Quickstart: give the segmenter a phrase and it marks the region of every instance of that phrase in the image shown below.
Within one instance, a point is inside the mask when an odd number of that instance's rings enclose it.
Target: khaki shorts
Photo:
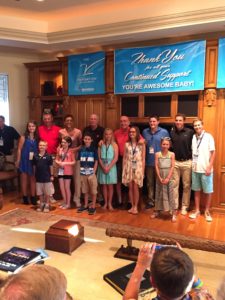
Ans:
[[[95,174],[87,176],[84,175],[81,175],[81,190],[84,194],[88,193],[92,195],[96,195],[97,193],[97,178]]]
[[[36,192],[37,196],[43,195],[47,195],[50,196],[54,194],[54,187],[52,182],[43,183],[37,182],[36,183]]]

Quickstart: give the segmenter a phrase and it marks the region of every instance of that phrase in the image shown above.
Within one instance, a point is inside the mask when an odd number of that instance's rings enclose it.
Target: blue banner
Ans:
[[[133,48],[115,50],[115,78],[115,83],[114,90],[115,94],[165,92],[203,90],[204,88],[205,58],[205,53],[206,41],[194,41],[184,43],[155,47]]]
[[[73,55],[68,57],[68,95],[76,95],[99,94],[105,94],[105,52],[97,52],[95,53],[90,53],[77,55]]]
[[[219,42],[218,59],[218,66],[217,83],[217,88],[225,88],[225,38],[221,38],[220,40],[219,38]]]

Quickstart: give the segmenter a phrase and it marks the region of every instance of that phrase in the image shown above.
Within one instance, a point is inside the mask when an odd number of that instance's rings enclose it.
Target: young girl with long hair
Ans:
[[[155,207],[155,210],[151,218],[159,217],[161,211],[170,211],[172,214],[172,222],[176,222],[176,217],[175,202],[173,196],[173,181],[172,179],[175,161],[175,157],[174,153],[169,151],[171,144],[170,138],[166,137],[161,139],[161,151],[155,154],[155,167],[157,176],[156,183]]]
[[[34,205],[36,205],[36,201],[35,194],[36,191],[35,186],[35,179],[33,171],[33,166],[32,162],[34,155],[38,153],[38,136],[37,123],[31,119],[26,125],[26,129],[24,135],[20,137],[19,143],[18,145],[16,165],[21,173],[20,177],[21,181],[21,187],[23,198],[23,204],[29,204],[29,200],[28,196],[29,194],[28,183],[30,187],[30,202]]]
[[[122,183],[129,187],[129,197],[132,207],[128,212],[134,214],[138,214],[139,190],[143,186],[143,182],[145,166],[145,144],[142,139],[141,141],[139,128],[135,126],[131,126],[129,133],[129,141],[125,144],[125,148],[123,160],[123,164]]]
[[[71,181],[73,177],[74,167],[73,167],[75,163],[74,152],[70,148],[72,144],[72,140],[70,136],[66,136],[62,138],[60,146],[57,150],[56,160],[55,161],[59,167],[58,172],[58,176],[60,188],[61,193],[63,198],[63,202],[60,208],[65,209],[69,209],[71,204],[71,188],[70,190]]]
[[[116,163],[118,159],[118,147],[116,143],[114,141],[113,133],[112,129],[108,128],[106,128],[103,135],[103,139],[99,144],[98,150],[99,164],[97,175],[98,181],[102,186],[103,195],[105,203],[103,207],[105,209],[113,210],[112,202],[113,192],[113,184],[117,184],[117,174]]]

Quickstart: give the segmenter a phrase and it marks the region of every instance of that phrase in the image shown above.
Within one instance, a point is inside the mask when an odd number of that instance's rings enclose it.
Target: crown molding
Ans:
[[[176,34],[182,35],[187,34],[194,34],[195,30],[199,32],[222,31],[225,23],[225,7],[219,7],[211,9],[206,9],[181,13],[145,18],[113,23],[68,30],[46,33],[42,33],[34,31],[4,28],[0,28],[0,40],[4,40],[19,41],[34,44],[41,44],[47,48],[58,44],[62,46],[63,42],[67,47],[69,42],[77,46],[95,41],[105,43],[113,41],[120,41],[124,38],[124,42],[131,41],[138,39],[138,35],[140,35],[142,39],[157,38],[157,34],[161,38],[166,37],[165,33]]]

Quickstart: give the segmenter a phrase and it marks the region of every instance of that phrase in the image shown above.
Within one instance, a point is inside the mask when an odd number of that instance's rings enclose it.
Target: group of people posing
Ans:
[[[74,127],[74,119],[72,115],[65,116],[63,129],[53,124],[53,117],[51,112],[43,113],[43,125],[37,127],[36,121],[29,121],[24,135],[20,137],[18,145],[16,164],[21,173],[21,188],[23,195],[23,202],[36,204],[36,196],[39,196],[40,203],[37,210],[47,212],[54,193],[53,181],[57,175],[63,201],[60,206],[63,209],[69,209],[71,205],[71,183],[73,179],[75,191],[73,199],[77,207],[77,212],[87,211],[93,215],[96,211],[96,202],[97,194],[103,193],[104,203],[102,208],[113,210],[112,200],[113,200],[114,185],[116,185],[118,203],[122,204],[121,183],[128,187],[131,206],[128,212],[134,215],[138,214],[139,190],[143,185],[144,176],[146,175],[147,192],[146,209],[155,207],[151,218],[159,217],[162,211],[169,211],[173,222],[175,222],[179,205],[179,193],[180,179],[182,179],[182,191],[181,214],[186,215],[189,209],[191,188],[195,193],[195,211],[189,214],[189,218],[196,219],[200,213],[200,198],[202,190],[205,198],[205,217],[207,221],[212,221],[212,217],[209,211],[213,189],[213,163],[215,156],[215,148],[213,136],[203,129],[203,122],[199,119],[194,120],[193,128],[185,126],[185,117],[182,113],[176,115],[174,124],[170,133],[165,129],[159,126],[159,117],[155,115],[149,116],[149,127],[143,130],[141,135],[138,127],[130,125],[128,116],[120,116],[120,128],[114,131],[112,129],[99,126],[99,118],[95,113],[90,116],[89,125],[82,131]],[[0,115],[0,151],[8,155],[14,145],[10,140],[19,138],[19,134],[11,127],[4,124],[4,117]],[[81,192],[84,196],[84,203],[80,202]],[[28,196],[28,184],[30,188],[30,200]]]

